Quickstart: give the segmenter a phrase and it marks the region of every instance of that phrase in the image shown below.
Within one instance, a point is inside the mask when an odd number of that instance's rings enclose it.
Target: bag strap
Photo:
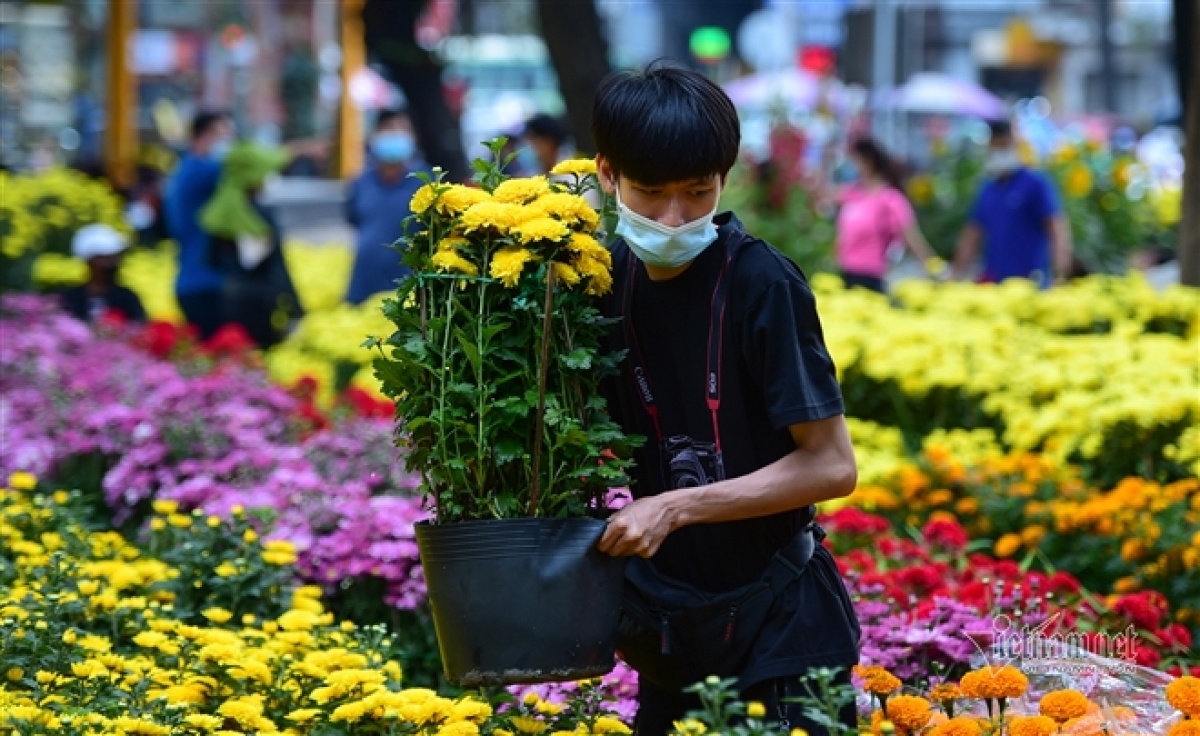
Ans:
[[[721,353],[724,342],[726,304],[730,278],[725,278],[748,235],[740,228],[731,230],[725,239],[725,253],[710,300],[710,308],[705,371],[705,402],[710,414],[715,447],[719,456],[722,452],[722,443],[718,416],[721,402]],[[659,444],[663,442],[663,434],[649,374],[632,317],[632,303],[638,260],[627,250],[626,276],[621,296],[624,328],[631,349],[628,353],[637,394],[644,410],[653,423]]]

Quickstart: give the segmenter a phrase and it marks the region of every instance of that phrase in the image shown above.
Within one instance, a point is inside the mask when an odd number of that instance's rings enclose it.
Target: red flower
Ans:
[[[1187,628],[1177,623],[1173,623],[1160,631],[1156,632],[1156,636],[1163,642],[1163,646],[1167,648],[1181,651],[1186,653],[1192,648],[1192,639],[1191,634]]]
[[[994,577],[1004,580],[1012,580],[1017,579],[1020,575],[1020,568],[1017,562],[1012,560],[997,560],[993,566],[992,573]]]
[[[147,351],[156,357],[164,359],[169,357],[181,340],[185,338],[187,333],[171,323],[163,321],[154,321],[147,324],[133,341],[135,345]]]
[[[113,330],[119,330],[123,328],[128,324],[129,320],[126,314],[119,309],[111,308],[107,308],[102,314],[99,319],[99,326]]]
[[[298,398],[311,400],[315,397],[319,389],[319,383],[316,378],[309,375],[304,375],[294,382],[289,391]]]
[[[240,324],[230,323],[222,326],[202,347],[205,351],[215,355],[222,355],[237,356],[254,349],[256,344],[244,328]]]
[[[899,570],[896,575],[897,581],[904,587],[921,596],[926,596],[944,587],[946,578],[945,572],[932,565],[919,565]]]
[[[395,408],[391,402],[379,399],[361,388],[351,386],[344,391],[343,398],[358,415],[364,418],[376,418],[387,419],[393,416]]]
[[[1133,652],[1134,662],[1140,666],[1150,668],[1156,668],[1161,661],[1162,656],[1157,650],[1145,645],[1134,645]]]
[[[969,537],[966,531],[956,520],[945,518],[938,518],[929,521],[922,530],[922,534],[925,540],[937,548],[950,552],[960,552],[965,549],[969,541]]]
[[[891,527],[889,522],[883,517],[868,513],[853,507],[846,506],[822,518],[822,523],[835,534],[858,535],[882,534],[888,532]]]
[[[1114,612],[1125,617],[1140,629],[1155,630],[1159,628],[1163,614],[1166,609],[1166,601],[1161,595],[1154,591],[1144,591],[1130,594],[1121,597],[1113,608]]]

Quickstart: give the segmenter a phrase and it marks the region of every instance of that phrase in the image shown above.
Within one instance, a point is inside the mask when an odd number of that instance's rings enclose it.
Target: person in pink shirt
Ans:
[[[839,196],[840,208],[837,221],[836,257],[841,275],[847,287],[862,287],[883,293],[883,282],[888,266],[887,252],[892,243],[900,242],[925,263],[936,256],[918,227],[913,210],[902,190],[900,179],[891,160],[878,144],[870,138],[862,138],[852,144],[849,156],[851,164],[858,172],[857,181],[843,189]]]

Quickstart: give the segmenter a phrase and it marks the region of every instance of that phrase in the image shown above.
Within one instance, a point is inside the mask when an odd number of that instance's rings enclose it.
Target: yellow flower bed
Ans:
[[[502,735],[524,717],[534,727],[584,734],[630,732],[622,723],[596,710],[585,716],[532,697],[507,714],[497,714],[489,703],[472,695],[452,700],[422,688],[402,688],[400,664],[390,656],[392,642],[384,627],[359,628],[324,611],[319,590],[306,585],[288,593],[279,583],[257,590],[246,568],[285,569],[296,558],[289,542],[260,542],[236,508],[233,521],[179,514],[172,502],[159,502],[150,523],[152,542],[170,542],[167,552],[188,546],[190,567],[168,565],[111,531],[90,531],[80,524],[85,514],[77,493],[38,493],[35,478],[18,472],[0,492],[0,584],[0,732],[27,734],[295,734],[341,733],[446,736]],[[290,599],[290,607],[276,615],[262,616],[210,605],[186,618],[188,589],[218,588],[232,580],[245,583],[232,608],[262,607]]]
[[[1119,291],[1114,280],[1089,280],[1043,294],[1020,282],[997,287],[917,284],[901,289],[899,299],[906,307],[892,307],[883,297],[859,290],[847,292],[818,277],[816,283],[827,340],[852,413],[924,436],[935,427],[996,427],[1005,446],[1017,450],[1042,450],[1058,461],[1073,457],[1102,468],[1111,479],[1132,472],[1136,463],[1151,464],[1196,420],[1200,370],[1195,357],[1200,351],[1200,291],[1179,288],[1161,296],[1140,291],[1138,280],[1126,279],[1129,287],[1114,311],[1106,294]],[[1074,327],[1105,321],[1111,330],[1104,334],[1059,334],[1066,323]],[[1187,337],[1147,331],[1163,326],[1179,328]]]

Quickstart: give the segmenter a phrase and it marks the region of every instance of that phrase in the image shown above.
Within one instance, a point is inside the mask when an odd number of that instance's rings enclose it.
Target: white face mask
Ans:
[[[717,239],[717,229],[713,220],[719,206],[720,192],[718,188],[717,200],[712,211],[705,216],[676,227],[667,226],[633,211],[622,202],[618,186],[615,190],[618,207],[618,224],[614,233],[621,237],[640,260],[647,265],[665,268],[679,267],[693,260]]]
[[[1016,148],[1009,148],[997,149],[989,151],[985,160],[985,169],[989,175],[997,176],[1011,173],[1023,165]]]

